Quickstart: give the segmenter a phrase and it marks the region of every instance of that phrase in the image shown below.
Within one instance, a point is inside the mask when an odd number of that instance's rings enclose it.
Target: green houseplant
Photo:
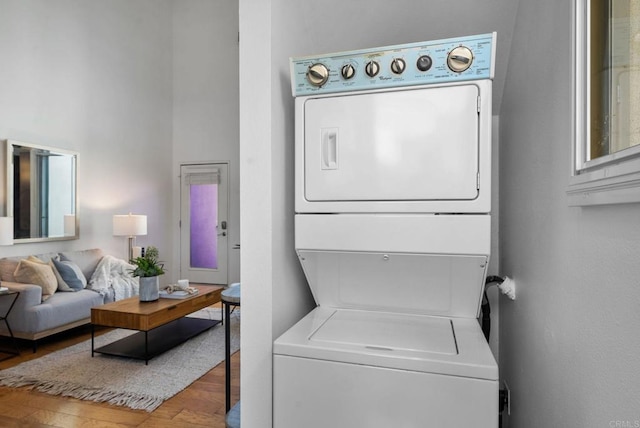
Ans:
[[[137,257],[130,262],[137,267],[132,272],[133,277],[152,277],[164,274],[164,264],[159,262],[158,258],[159,256],[159,252],[157,248],[153,246],[148,246],[144,255],[145,256]]]
[[[134,277],[139,277],[139,297],[140,301],[154,301],[159,299],[159,276],[164,274],[164,264],[158,261],[159,253],[157,248],[153,246],[149,246],[146,250],[145,254],[130,261],[135,267],[131,272]]]

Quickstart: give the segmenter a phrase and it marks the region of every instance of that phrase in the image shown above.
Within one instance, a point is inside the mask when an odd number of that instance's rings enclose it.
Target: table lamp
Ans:
[[[129,238],[128,253],[128,260],[133,260],[133,248],[136,236],[145,235],[147,234],[147,215],[134,215],[130,213],[126,215],[113,215],[113,236],[126,236]]]

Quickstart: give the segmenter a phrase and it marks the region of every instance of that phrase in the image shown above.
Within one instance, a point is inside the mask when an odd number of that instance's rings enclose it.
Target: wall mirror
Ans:
[[[14,243],[78,239],[77,199],[77,169],[78,153],[61,149],[8,140],[6,145],[7,175],[7,215],[14,217]]]

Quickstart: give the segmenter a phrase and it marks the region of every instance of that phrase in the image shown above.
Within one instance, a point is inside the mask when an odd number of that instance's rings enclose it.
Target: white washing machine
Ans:
[[[347,428],[472,426],[478,428],[495,428],[498,424],[498,367],[477,321],[490,252],[491,156],[491,95],[496,33],[482,35],[291,59],[292,86],[296,104],[296,130],[295,249],[318,306],[274,342],[274,428]]]

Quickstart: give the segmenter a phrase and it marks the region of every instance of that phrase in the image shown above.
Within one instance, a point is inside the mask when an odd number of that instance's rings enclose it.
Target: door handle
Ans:
[[[217,235],[218,236],[223,236],[223,237],[227,236],[226,231],[227,227],[227,223],[226,221],[222,221],[219,226],[216,226],[216,230],[222,230],[222,232],[218,232]]]
[[[326,170],[333,170],[338,169],[338,128],[323,128],[321,131],[321,152],[322,162],[321,169]]]

